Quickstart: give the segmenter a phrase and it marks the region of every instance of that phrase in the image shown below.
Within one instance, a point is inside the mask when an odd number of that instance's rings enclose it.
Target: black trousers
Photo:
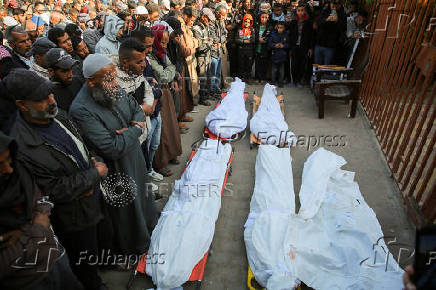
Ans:
[[[82,284],[85,290],[91,290],[100,289],[102,281],[98,274],[98,263],[103,262],[99,260],[98,249],[97,226],[92,226],[80,231],[64,233],[57,233],[59,238],[67,253],[69,258],[71,268],[73,272]]]
[[[238,73],[241,78],[245,81],[249,80],[251,76],[252,67],[253,61],[253,54],[251,50],[239,48],[239,54],[238,61],[239,59]]]
[[[268,57],[262,57],[261,54],[256,54],[255,61],[255,76],[256,80],[267,80],[268,64]]]
[[[307,73],[307,63],[308,59],[307,55],[308,51],[303,49],[299,46],[296,47],[296,48],[292,50],[291,59],[292,77],[294,84],[300,84],[305,80]]]

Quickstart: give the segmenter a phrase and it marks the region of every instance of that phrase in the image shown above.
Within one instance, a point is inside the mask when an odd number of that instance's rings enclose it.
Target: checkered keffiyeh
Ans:
[[[11,55],[9,51],[3,46],[0,46],[0,60],[6,57],[11,57]]]

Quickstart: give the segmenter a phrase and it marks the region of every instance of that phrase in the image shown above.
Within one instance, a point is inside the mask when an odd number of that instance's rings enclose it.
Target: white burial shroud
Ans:
[[[402,272],[383,240],[383,233],[374,211],[366,203],[354,178],[354,173],[339,169],[346,163],[343,158],[320,147],[307,160],[304,167],[302,185],[300,192],[301,207],[298,215],[289,215],[288,221],[284,217],[275,221],[282,224],[273,226],[282,228],[270,234],[279,233],[278,237],[264,235],[271,223],[263,222],[257,218],[248,225],[245,231],[246,246],[251,242],[255,247],[247,247],[249,261],[258,282],[270,289],[291,289],[297,280],[303,281],[307,286],[318,289],[402,289]],[[274,191],[265,191],[264,195],[276,196]],[[256,163],[256,187],[258,176]]]
[[[244,93],[245,85],[239,78],[235,78],[235,81],[231,83],[230,88],[225,98],[221,102],[219,106],[208,114],[205,119],[205,126],[215,135],[225,138],[229,138],[245,129],[247,125],[247,121],[248,113],[245,108],[245,101],[243,97]]]
[[[196,264],[200,261],[208,250],[213,238],[216,220],[217,220],[221,204],[221,192],[228,163],[232,150],[229,144],[224,145],[216,140],[204,140],[200,147],[180,179],[176,181],[174,190],[163,210],[157,225],[153,231],[147,257],[151,257],[155,254],[162,255],[164,263],[151,263],[154,261],[147,261],[146,272],[152,279],[159,289],[169,289],[180,286],[189,279],[191,273]]]
[[[250,130],[255,136],[261,140],[262,144],[274,145],[278,145],[281,143],[286,143],[290,145],[294,144],[296,140],[294,133],[287,130],[289,129],[281,110],[280,105],[276,97],[277,95],[276,87],[267,83],[264,88],[259,108],[250,121]]]

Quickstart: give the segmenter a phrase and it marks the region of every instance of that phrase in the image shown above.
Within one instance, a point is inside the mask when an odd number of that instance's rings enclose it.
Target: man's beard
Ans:
[[[45,111],[41,112],[42,111],[37,111],[31,107],[27,108],[29,109],[30,116],[35,119],[42,120],[46,120],[55,118],[58,112],[58,110],[57,105],[53,104],[54,105],[49,105]]]
[[[117,89],[109,90],[106,89],[95,87],[93,88],[92,89],[92,95],[95,101],[99,104],[105,107],[110,108],[111,108],[117,104],[123,96],[124,92],[120,87],[115,88]]]

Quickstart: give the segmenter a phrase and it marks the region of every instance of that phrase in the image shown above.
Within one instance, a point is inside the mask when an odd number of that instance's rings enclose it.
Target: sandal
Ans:
[[[176,158],[172,159],[168,162],[175,165],[181,164],[180,163],[180,161]]]

